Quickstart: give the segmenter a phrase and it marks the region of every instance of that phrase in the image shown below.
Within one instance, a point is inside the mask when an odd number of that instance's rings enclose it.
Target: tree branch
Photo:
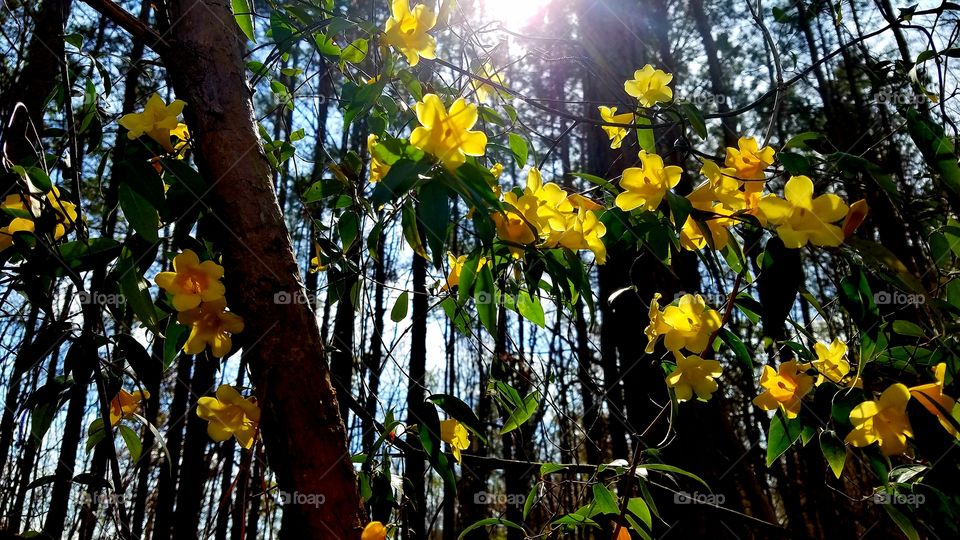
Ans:
[[[83,0],[86,4],[106,17],[118,26],[139,39],[156,52],[162,55],[172,50],[172,46],[158,33],[152,28],[119,6],[111,0]]]

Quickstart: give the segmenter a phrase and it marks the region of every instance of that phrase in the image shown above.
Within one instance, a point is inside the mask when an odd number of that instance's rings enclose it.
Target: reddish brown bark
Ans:
[[[189,103],[185,115],[195,141],[199,169],[210,185],[207,199],[224,230],[217,246],[222,250],[229,305],[246,320],[246,329],[236,342],[243,346],[262,405],[261,426],[270,465],[277,475],[280,491],[323,500],[323,504],[284,505],[282,537],[293,538],[351,538],[359,535],[362,511],[344,429],[331,383],[317,324],[307,302],[275,302],[277,293],[286,293],[292,298],[305,298],[303,284],[271,180],[271,171],[260,145],[242,55],[243,46],[228,2],[212,0],[169,0],[163,19],[176,22],[163,36],[169,45],[158,46],[179,98]],[[132,22],[114,13],[114,20],[129,30],[138,31]],[[110,15],[112,6],[103,1],[89,1],[91,5]]]

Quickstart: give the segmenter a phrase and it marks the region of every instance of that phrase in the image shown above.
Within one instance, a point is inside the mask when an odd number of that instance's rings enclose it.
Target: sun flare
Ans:
[[[552,0],[480,0],[479,4],[483,14],[493,20],[499,21],[506,27],[514,30],[523,28],[531,23],[548,7]]]

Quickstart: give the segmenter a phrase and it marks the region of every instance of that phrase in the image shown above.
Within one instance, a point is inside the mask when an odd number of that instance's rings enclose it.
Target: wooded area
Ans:
[[[960,4],[931,1],[899,6],[885,0],[775,2],[715,0],[5,0],[0,8],[0,182],[3,188],[0,219],[0,538],[359,538],[363,540],[449,538],[798,538],[960,538],[960,325],[960,142],[957,71]]]

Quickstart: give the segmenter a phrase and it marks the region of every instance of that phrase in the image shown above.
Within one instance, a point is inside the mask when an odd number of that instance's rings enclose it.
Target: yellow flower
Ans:
[[[603,122],[621,124],[632,124],[635,116],[631,113],[616,114],[617,107],[613,107],[599,106],[600,115]],[[601,126],[603,130],[611,140],[611,148],[614,149],[620,148],[624,139],[628,133],[627,128],[616,126],[605,126]]]
[[[741,137],[738,142],[738,149],[727,147],[725,163],[726,167],[734,169],[736,177],[743,181],[745,190],[758,192],[762,191],[765,178],[765,168],[771,165],[774,159],[774,150],[768,146],[759,149],[757,141],[753,138]]]
[[[469,434],[465,427],[455,419],[448,419],[441,422],[441,439],[449,445],[457,462],[461,462],[461,451],[467,449],[470,445]]]
[[[111,401],[109,414],[111,425],[115,426],[123,419],[128,418],[132,418],[139,410],[141,403],[150,397],[149,392],[137,390],[132,393],[122,389]]]
[[[12,219],[10,223],[7,226],[0,228],[0,251],[5,250],[13,244],[13,235],[18,232],[28,232],[33,233],[35,229],[34,222],[29,219],[16,217]]]
[[[715,201],[732,211],[742,210],[744,206],[743,193],[740,189],[740,182],[734,177],[735,171],[730,168],[721,168],[713,161],[705,160],[700,172],[706,177],[708,181],[695,188],[687,197],[693,207],[703,210],[709,209]]]
[[[585,249],[592,251],[598,264],[604,264],[606,257],[606,249],[601,239],[606,233],[606,227],[598,218],[595,212],[581,208],[577,211],[565,214],[566,218],[562,229],[553,229],[547,240],[549,246],[561,246],[575,251]]]
[[[907,387],[899,382],[887,387],[878,400],[863,402],[852,409],[849,418],[854,428],[846,437],[846,442],[856,447],[865,447],[877,442],[884,456],[903,454],[907,450],[906,437],[913,437],[912,429],[906,411],[911,394]]]
[[[812,362],[813,367],[820,373],[816,382],[818,386],[827,380],[835,383],[840,384],[850,371],[851,367],[849,362],[845,358],[847,354],[847,345],[838,339],[836,339],[829,345],[819,342],[813,345],[818,358]]]
[[[244,398],[231,385],[223,384],[216,391],[215,397],[202,397],[198,399],[196,413],[198,417],[209,422],[207,430],[208,434],[214,441],[221,442],[234,436],[243,448],[250,449],[257,435],[261,412],[254,397]]]
[[[390,166],[382,162],[375,157],[373,152],[374,148],[378,143],[379,139],[377,135],[371,133],[368,136],[367,143],[367,147],[370,157],[369,170],[371,183],[376,183],[386,176],[390,169]]]
[[[172,133],[182,124],[177,120],[185,105],[185,101],[175,100],[168,106],[158,94],[154,93],[149,99],[142,113],[133,113],[125,115],[119,120],[119,124],[128,130],[127,136],[131,141],[146,134],[169,152],[175,151],[170,139]]]
[[[226,312],[226,300],[221,295],[220,299],[202,303],[199,307],[178,313],[178,321],[182,324],[191,326],[191,332],[183,348],[184,352],[191,355],[200,354],[208,344],[214,357],[223,358],[232,348],[232,342],[231,335],[241,333],[244,328],[244,323],[242,318],[234,313]]]
[[[944,379],[947,365],[942,362],[932,368],[935,378],[935,382],[912,387],[909,389],[911,396],[917,399],[928,411],[937,416],[942,426],[954,437],[960,438],[960,434],[949,420],[946,415],[951,414],[956,404],[955,400],[943,393]]]
[[[716,215],[705,218],[704,222],[711,235],[714,248],[718,250],[724,249],[731,239],[727,227],[735,224],[735,220],[729,217],[733,213],[721,204],[716,204],[710,210]],[[702,249],[708,244],[700,225],[692,216],[688,216],[681,231],[680,238],[681,245],[685,250],[696,251]]]
[[[696,393],[698,399],[705,401],[710,399],[713,392],[719,388],[715,379],[722,374],[722,368],[719,362],[715,360],[706,360],[696,355],[685,356],[674,350],[677,365],[676,369],[666,377],[667,387],[674,388],[676,396],[678,402],[688,401]]]
[[[314,245],[315,253],[318,254],[311,258],[309,272],[312,273],[326,271],[329,266],[322,263],[320,256],[321,249],[319,244],[315,243]]]
[[[361,540],[386,540],[387,530],[386,528],[380,521],[372,521],[366,525],[361,535]]]
[[[46,196],[49,203],[54,210],[56,215],[57,223],[54,230],[54,238],[58,239],[62,238],[78,219],[78,214],[76,211],[76,206],[72,203],[61,198],[58,188],[54,186]]]
[[[451,289],[459,284],[460,278],[465,261],[466,262],[467,256],[463,255],[456,257],[451,253],[448,252],[448,261],[450,268],[446,283],[441,290]],[[477,269],[478,272],[487,262],[486,257],[481,257],[478,262]]]
[[[661,314],[658,309],[659,294],[656,294],[650,306],[650,324],[645,332],[648,338],[647,352],[652,352],[659,336],[663,335],[666,348],[671,351],[677,351],[683,348],[695,353],[700,353],[707,347],[710,337],[720,328],[721,318],[718,312],[706,306],[705,302],[700,295],[685,294],[676,305],[668,305]]]
[[[155,278],[155,283],[173,296],[172,303],[174,308],[178,311],[184,311],[196,308],[201,302],[210,302],[222,298],[225,293],[225,288],[220,280],[224,273],[223,267],[212,261],[205,261],[201,263],[196,253],[188,248],[175,257],[173,261],[174,272],[160,272]]]
[[[568,193],[557,184],[552,182],[544,184],[539,170],[534,167],[529,170],[524,196],[519,199],[519,203],[524,215],[537,229],[541,236],[546,237],[555,231],[560,232],[564,231],[569,214],[574,211],[573,205],[568,201]]]
[[[394,47],[404,54],[410,66],[416,66],[420,58],[435,59],[436,40],[426,33],[435,26],[437,19],[436,13],[423,4],[417,4],[411,12],[408,0],[393,0],[392,7],[392,15],[387,21],[383,38],[383,43]]]
[[[673,75],[654,68],[648,63],[641,69],[635,71],[634,78],[624,83],[624,89],[627,94],[638,99],[641,106],[646,107],[651,107],[657,103],[670,101],[673,96],[673,92],[667,85],[672,81]]]
[[[451,105],[449,114],[438,96],[434,94],[427,94],[415,105],[416,114],[421,125],[413,130],[409,143],[438,158],[448,170],[454,171],[465,162],[465,156],[480,156],[484,154],[488,138],[484,132],[470,130],[478,120],[477,105],[467,103],[463,98],[459,98]]]
[[[752,401],[756,406],[764,410],[774,410],[781,407],[788,418],[795,418],[800,411],[802,398],[809,392],[814,385],[813,378],[803,372],[808,368],[808,364],[799,364],[794,360],[782,363],[778,372],[768,365],[764,365],[760,385],[766,390]]]
[[[657,208],[668,190],[677,185],[682,172],[681,168],[673,165],[664,167],[662,158],[656,154],[650,154],[642,151],[638,154],[642,167],[632,167],[625,170],[619,185],[625,190],[616,197],[616,205],[621,209],[628,212],[642,206],[645,210],[653,211]]]
[[[847,215],[843,223],[842,228],[843,235],[845,239],[850,237],[854,232],[865,220],[869,212],[869,207],[865,199],[860,199],[851,204]]]
[[[645,349],[646,354],[650,354],[654,352],[656,343],[659,336],[668,332],[670,328],[663,319],[663,314],[659,305],[659,301],[662,296],[660,293],[655,293],[649,307],[648,316],[649,322],[644,332],[648,340],[648,343]]]
[[[760,198],[759,207],[770,223],[777,227],[777,233],[787,248],[800,248],[809,243],[819,246],[838,246],[845,240],[841,228],[833,224],[846,216],[848,207],[841,198],[833,194],[825,194],[813,199],[814,188],[813,183],[807,176],[793,176],[786,184],[784,191],[786,199],[781,199],[772,194]]]
[[[598,212],[604,209],[604,207],[590,198],[578,193],[568,195],[567,200],[573,207]]]
[[[481,102],[486,101],[487,98],[498,93],[497,89],[484,81],[481,81],[471,78],[471,86],[475,89],[477,100]],[[489,63],[484,63],[479,71],[478,75],[483,78],[493,82],[501,86],[505,86],[505,81],[501,73],[494,70]]]
[[[495,179],[499,179],[504,171],[504,165],[501,163],[495,163],[490,169],[491,174],[493,175]],[[496,191],[499,192],[499,186],[497,186]]]
[[[528,223],[520,213],[509,208],[505,208],[503,213],[495,213],[490,216],[493,221],[496,229],[497,235],[500,239],[506,242],[517,245],[524,245],[534,243],[536,239],[533,231]],[[521,251],[515,245],[510,248],[515,257],[519,257]]]

